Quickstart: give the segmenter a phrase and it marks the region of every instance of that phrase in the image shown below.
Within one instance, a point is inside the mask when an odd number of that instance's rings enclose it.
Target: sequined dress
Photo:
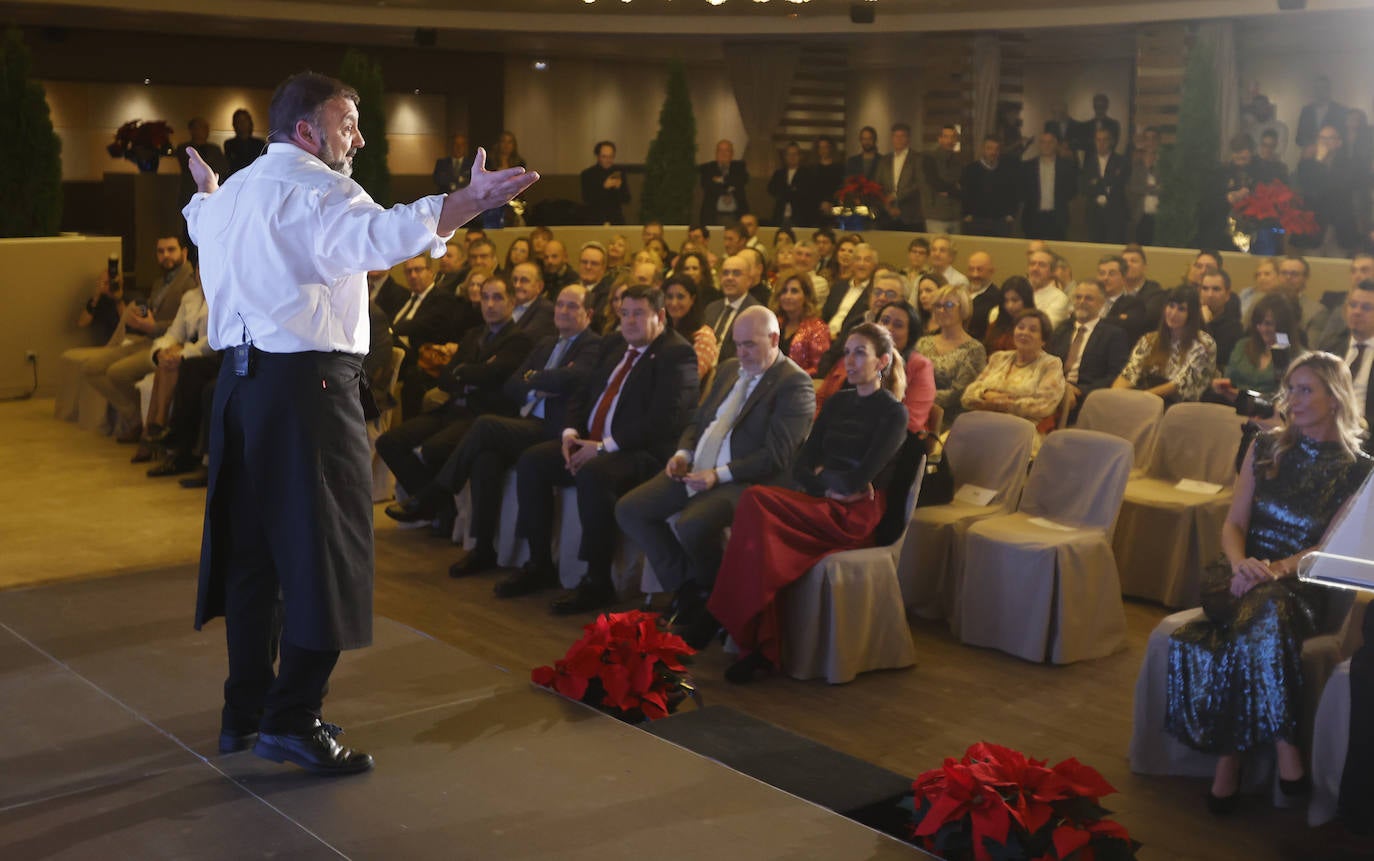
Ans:
[[[1290,577],[1254,587],[1235,603],[1235,617],[1227,623],[1206,618],[1183,626],[1173,633],[1169,644],[1166,730],[1182,742],[1207,754],[1243,753],[1278,740],[1297,742],[1302,681],[1301,654],[1303,640],[1312,635],[1325,610],[1329,590]],[[1373,463],[1366,455],[1350,461],[1337,442],[1317,442],[1304,437],[1281,459],[1277,475],[1271,479],[1264,474],[1275,443],[1274,436],[1265,434],[1255,441],[1255,490],[1246,542],[1247,557],[1277,560],[1318,544],[1341,505],[1359,488]]]

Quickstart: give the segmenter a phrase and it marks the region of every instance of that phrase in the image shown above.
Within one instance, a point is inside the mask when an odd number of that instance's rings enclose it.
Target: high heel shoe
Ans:
[[[1309,774],[1305,774],[1296,780],[1286,780],[1280,777],[1278,782],[1281,793],[1287,798],[1298,798],[1309,794],[1312,789],[1312,782]]]
[[[1207,809],[1213,816],[1228,816],[1235,812],[1239,798],[1239,788],[1227,796],[1217,796],[1209,790],[1207,795],[1206,804]]]

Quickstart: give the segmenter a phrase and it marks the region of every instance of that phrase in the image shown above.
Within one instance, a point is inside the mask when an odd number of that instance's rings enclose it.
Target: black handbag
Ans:
[[[1239,599],[1231,593],[1230,588],[1233,571],[1229,560],[1223,555],[1204,567],[1201,580],[1201,605],[1207,618],[1214,623],[1225,626],[1230,624],[1235,620]]]
[[[944,447],[937,435],[931,434],[925,437],[927,452],[926,474],[923,479],[916,505],[922,507],[947,504],[952,501],[955,490],[954,478],[948,461],[944,454]]]

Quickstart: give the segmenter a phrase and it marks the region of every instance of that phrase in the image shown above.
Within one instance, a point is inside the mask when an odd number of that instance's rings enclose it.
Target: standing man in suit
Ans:
[[[1096,144],[1096,132],[1104,130],[1110,132],[1113,149],[1120,140],[1121,132],[1121,126],[1119,121],[1108,116],[1109,102],[1107,95],[1100,93],[1094,95],[1092,102],[1093,112],[1093,117],[1085,123],[1091,142]]]
[[[1131,347],[1124,330],[1101,319],[1106,297],[1103,285],[1085,278],[1075,286],[1073,296],[1073,316],[1055,329],[1046,350],[1062,360],[1070,401],[1070,422],[1074,422],[1083,402],[1090,393],[1100,388],[1110,388],[1129,358]]]
[[[451,148],[449,156],[437,159],[434,168],[432,178],[438,193],[445,194],[466,186],[470,181],[474,158],[469,153],[469,145],[467,135],[458,132],[451,140]]]
[[[779,350],[780,333],[777,318],[766,308],[752,307],[741,313],[734,330],[737,357],[719,365],[711,390],[683,432],[665,469],[623,497],[615,508],[620,528],[644,551],[662,587],[678,595],[677,624],[689,627],[695,647],[703,647],[717,627],[704,608],[724,552],[724,530],[731,524],[740,494],[751,484],[777,484],[787,477],[793,460],[811,426],[815,410],[814,385],[807,374]],[[665,521],[675,514],[679,516],[675,528]]]
[[[508,277],[514,304],[511,327],[515,331],[525,333],[532,343],[537,343],[553,333],[555,328],[555,303],[543,296],[542,271],[538,265],[530,261],[526,261],[513,267]]]
[[[1078,143],[1079,129],[1083,124],[1073,119],[1068,113],[1067,105],[1061,101],[1052,104],[1050,110],[1051,117],[1044,123],[1042,131],[1054,133],[1057,142],[1055,146],[1066,145],[1072,152],[1074,144]]]
[[[1129,214],[1128,235],[1130,241],[1144,245],[1153,244],[1155,221],[1159,206],[1161,190],[1161,174],[1159,160],[1160,133],[1157,127],[1149,126],[1140,133],[1126,190]]]
[[[734,356],[733,326],[744,309],[761,304],[749,293],[753,265],[746,255],[752,255],[747,250],[729,257],[722,263],[719,284],[723,297],[706,306],[702,319],[705,324],[712,327],[720,352],[720,361],[724,361]]]
[[[1361,281],[1349,293],[1343,307],[1346,329],[1330,337],[1320,348],[1344,359],[1351,372],[1358,403],[1363,411],[1363,418],[1374,428],[1374,389],[1371,385],[1371,369],[1374,365],[1374,281]],[[1367,436],[1362,444],[1366,452],[1374,453],[1374,436]]]
[[[1060,139],[1056,133],[1048,129],[1039,136],[1039,157],[1022,165],[1021,191],[1023,231],[1028,239],[1063,240],[1066,236],[1069,217],[1069,205],[1076,188],[1076,168],[1073,159],[1060,155]]]
[[[876,182],[878,163],[882,157],[877,148],[877,130],[871,126],[864,126],[859,133],[859,141],[860,151],[846,159],[845,166],[845,178],[858,175]]]
[[[699,175],[702,200],[699,224],[721,224],[734,222],[743,214],[750,211],[747,196],[748,172],[743,160],[734,160],[734,144],[728,140],[720,140],[716,146],[715,160],[699,165]]]
[[[936,146],[922,158],[923,180],[921,184],[922,208],[927,232],[935,234],[956,234],[961,231],[963,207],[961,183],[962,175],[962,163],[954,147],[959,139],[958,132],[954,126],[946,125],[941,127]]]
[[[994,136],[988,135],[981,144],[981,157],[963,168],[961,179],[963,210],[963,232],[974,235],[1007,237],[1012,234],[1018,203],[1018,177],[1013,169],[1017,163],[1001,161],[1001,142]]]
[[[627,289],[621,303],[621,331],[608,339],[600,362],[590,381],[568,406],[567,422],[560,439],[542,442],[526,450],[517,461],[518,532],[530,551],[529,577],[543,583],[557,580],[552,554],[553,489],[575,485],[582,536],[578,557],[587,563],[587,573],[575,589],[552,605],[554,614],[567,615],[602,609],[616,600],[611,573],[616,534],[615,507],[620,496],[650,478],[670,455],[699,395],[696,354],[691,345],[666,325],[662,291],[637,285]]]
[[[610,141],[600,141],[593,147],[597,163],[581,171],[580,179],[583,204],[587,208],[590,222],[599,225],[615,225],[624,224],[623,206],[631,200],[624,172],[615,162],[617,152],[615,144]]]
[[[1325,74],[1315,78],[1313,90],[1313,101],[1302,108],[1295,137],[1295,144],[1300,148],[1306,148],[1317,144],[1320,129],[1326,125],[1343,131],[1345,127],[1345,118],[1348,108],[1339,103],[1332,101],[1331,81]]]
[[[921,173],[920,156],[910,150],[910,126],[904,122],[892,125],[891,135],[892,151],[879,159],[875,181],[883,188],[887,218],[887,228],[895,230],[923,230],[923,221],[921,207]]]
[[[1103,126],[1094,133],[1095,153],[1085,161],[1083,173],[1090,241],[1097,243],[1125,243],[1129,212],[1126,193],[1130,169],[1125,157],[1115,151],[1116,141],[1110,128]]]
[[[844,335],[852,327],[863,321],[870,304],[874,273],[878,263],[876,250],[866,243],[855,246],[851,258],[851,276],[849,280],[840,282],[831,288],[821,314],[821,319],[827,322],[832,338],[832,345],[821,357],[818,364],[817,376],[823,378],[843,355]]]
[[[814,226],[819,205],[814,199],[807,174],[801,163],[801,150],[795,142],[789,142],[783,152],[783,165],[774,172],[768,184],[768,193],[775,199],[771,223],[776,226]]]

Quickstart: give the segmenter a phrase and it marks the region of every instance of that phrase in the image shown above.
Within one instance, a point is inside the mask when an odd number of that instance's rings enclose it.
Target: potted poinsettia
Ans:
[[[603,614],[584,627],[584,634],[555,665],[535,668],[531,674],[532,681],[570,698],[596,707],[622,720],[633,723],[662,718],[672,713],[688,697],[698,696],[683,662],[696,652],[682,638],[666,630],[655,612],[631,611],[623,613]]]
[[[837,201],[832,210],[841,230],[860,231],[870,228],[881,209],[884,198],[884,193],[881,185],[860,174],[846,178],[844,185],[837,191]]]
[[[127,159],[134,162],[141,172],[155,172],[161,157],[173,154],[172,142],[173,130],[169,124],[160,120],[149,121],[133,120],[122,125],[116,132],[114,141],[106,147],[111,157]]]
[[[1315,236],[1322,232],[1313,212],[1303,208],[1303,199],[1281,180],[1273,180],[1256,186],[1234,204],[1228,223],[1233,242],[1239,250],[1253,254],[1272,255],[1283,252],[1283,236],[1298,237]]]
[[[913,784],[915,817],[909,831],[912,841],[950,861],[984,861],[1018,859],[1041,861],[1126,861],[1135,857],[1137,846],[1123,826],[1106,818],[1110,813],[1099,805],[1100,798],[1117,792],[1097,771],[1070,758],[1052,767],[1014,750],[985,742],[972,745],[961,759],[947,758],[942,767],[921,774]]]

